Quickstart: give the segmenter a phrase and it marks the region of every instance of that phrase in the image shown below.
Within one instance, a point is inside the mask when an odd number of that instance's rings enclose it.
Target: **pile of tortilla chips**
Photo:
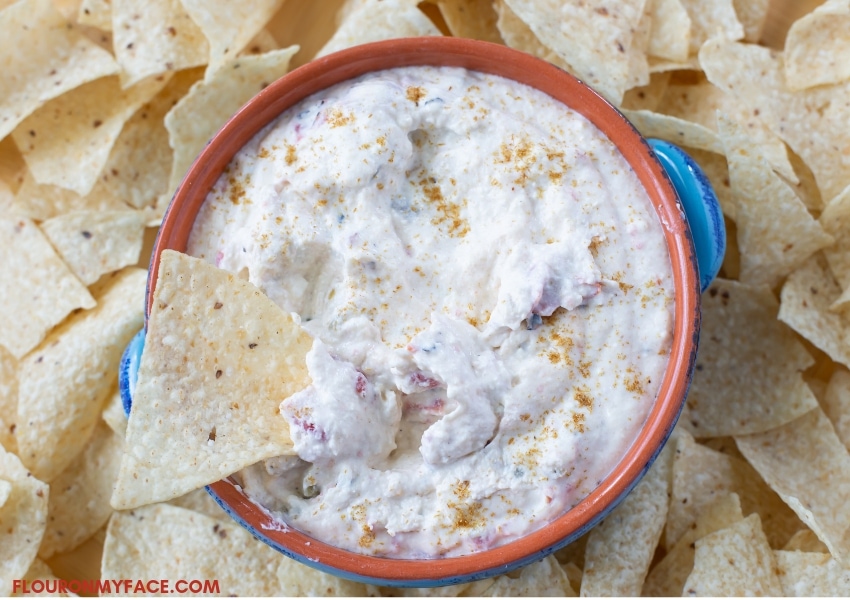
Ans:
[[[380,588],[338,579],[289,560],[254,539],[230,519],[199,487],[289,447],[286,432],[268,431],[249,407],[211,405],[204,415],[173,402],[142,401],[128,428],[117,390],[118,361],[129,340],[142,327],[146,256],[169,198],[203,145],[244,102],[296,64],[359,43],[402,36],[453,35],[503,43],[557,64],[590,84],[622,110],[644,134],[681,144],[698,160],[715,187],[728,223],[729,249],[720,277],[703,296],[703,329],[693,384],[678,428],[651,470],[625,501],[591,532],[545,560],[493,579],[432,590],[437,595],[850,596],[850,0],[798,2],[772,0],[290,0],[0,0],[0,325],[0,597],[13,593],[15,579],[218,579],[221,595],[423,595],[428,591]],[[157,294],[183,286],[195,293],[184,312],[159,311],[150,317],[167,331],[204,336],[187,314],[221,320],[214,353],[196,355],[178,381],[213,392],[226,385],[274,398],[302,382],[306,342],[295,323],[247,283],[184,258],[171,257],[162,271],[172,278]],[[150,342],[173,345],[143,359],[139,398],[158,386],[156,359],[185,350],[164,334]],[[149,455],[164,443],[176,476],[164,479]],[[263,317],[262,327],[246,327],[245,306]],[[275,349],[261,361],[250,351],[260,343]],[[283,369],[285,381],[251,375]],[[784,34],[782,11],[799,17]],[[179,428],[182,444],[166,445]]]

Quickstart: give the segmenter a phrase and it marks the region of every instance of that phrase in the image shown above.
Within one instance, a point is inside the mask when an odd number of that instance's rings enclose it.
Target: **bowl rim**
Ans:
[[[674,428],[686,396],[694,368],[700,325],[699,275],[693,243],[681,203],[667,174],[647,142],[615,107],[576,77],[536,57],[501,45],[463,38],[425,37],[388,40],[352,47],[309,62],[276,80],[250,100],[219,130],[196,159],[176,191],[165,214],[153,249],[146,290],[145,323],[149,314],[162,250],[169,249],[185,252],[193,222],[206,195],[230,160],[257,132],[292,105],[318,91],[372,71],[415,65],[457,66],[506,77],[537,88],[585,116],[611,140],[633,168],[651,200],[661,223],[670,257],[675,294],[673,339],[665,373],[655,402],[635,441],[613,470],[585,499],[550,523],[504,545],[463,556],[446,558],[404,559],[369,556],[337,548],[291,528],[281,526],[266,510],[251,501],[231,478],[214,483],[208,488],[225,510],[257,538],[298,561],[333,574],[365,582],[408,586],[445,585],[496,575],[540,559],[586,532],[618,504],[648,469]]]

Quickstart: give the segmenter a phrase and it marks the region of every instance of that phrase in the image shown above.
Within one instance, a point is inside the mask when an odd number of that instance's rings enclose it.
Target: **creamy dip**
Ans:
[[[280,426],[289,427],[297,455],[270,459],[242,471],[238,477],[249,496],[288,524],[332,545],[365,554],[414,558],[462,555],[503,544],[542,526],[576,504],[607,476],[635,439],[653,403],[667,363],[672,335],[673,288],[669,258],[658,217],[632,169],[604,135],[584,118],[539,91],[502,78],[454,68],[413,67],[373,73],[320,92],[286,111],[240,151],[211,191],[195,222],[187,252],[252,281],[283,309],[297,314],[315,341],[307,359],[312,385],[280,403]]]

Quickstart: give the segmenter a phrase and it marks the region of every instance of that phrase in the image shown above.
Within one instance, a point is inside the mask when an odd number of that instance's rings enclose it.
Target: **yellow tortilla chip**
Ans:
[[[671,75],[669,72],[651,74],[649,83],[645,85],[632,88],[627,91],[623,98],[622,108],[629,110],[642,110],[655,111],[662,100],[667,89]]]
[[[91,536],[106,523],[113,512],[109,502],[120,465],[122,449],[122,442],[105,423],[99,423],[85,448],[67,468],[51,482],[51,490],[46,531],[38,555],[46,559],[57,553],[63,553],[72,550]]]
[[[0,345],[0,446],[10,452],[17,452],[17,446],[14,433],[16,428],[17,418],[18,387],[17,376],[17,360],[6,350]]]
[[[0,80],[0,139],[4,138],[29,115],[49,101],[82,84],[118,72],[118,66],[110,54],[93,43],[67,22],[54,7],[51,0],[22,0],[0,11],[0,62],[3,66],[3,76]]]
[[[458,37],[475,39],[497,43],[504,43],[496,26],[498,16],[491,0],[438,0],[439,9],[452,35]]]
[[[817,401],[803,380],[802,372],[815,362],[789,328],[776,320],[779,305],[768,287],[751,287],[735,281],[716,279],[702,296],[702,323],[700,345],[693,379],[682,421],[696,437],[717,437],[765,431],[793,420],[817,406]]]
[[[165,504],[160,504],[131,511],[114,513],[110,520],[103,549],[102,578],[109,580],[131,580],[131,583],[166,580],[174,587],[179,580],[217,582],[217,590],[199,588],[192,595],[209,594],[225,596],[274,596],[285,595],[278,582],[277,573],[280,563],[289,559],[251,536],[247,531],[232,521],[222,521],[185,509]],[[111,595],[125,596],[134,592],[132,588],[113,590]],[[171,595],[179,591],[170,586]]]
[[[779,318],[818,348],[822,350],[837,362],[850,366],[850,321],[843,315],[829,310],[841,294],[841,289],[818,255],[815,255],[789,276],[782,289]]]
[[[50,482],[64,470],[85,447],[99,419],[106,398],[116,382],[119,362],[126,345],[142,326],[146,271],[129,267],[102,282],[95,309],[77,313],[51,332],[42,344],[21,361],[19,371],[19,391],[17,439],[21,459],[38,478]]]
[[[743,519],[739,497],[733,492],[718,497],[702,509],[693,527],[689,528],[675,544],[653,568],[647,577],[640,595],[647,597],[660,597],[681,596],[686,581],[694,567],[695,541],[713,532],[729,527]]]
[[[442,36],[440,31],[417,6],[414,0],[369,0],[350,13],[331,38],[316,55],[317,58],[356,45],[383,40],[404,37],[427,36]]]
[[[842,368],[837,368],[830,379],[821,406],[832,423],[839,438],[846,447],[850,448],[850,372]]]
[[[550,48],[569,64],[573,73],[591,86],[613,103],[619,105],[625,91],[629,88],[632,77],[630,57],[633,36],[637,30],[645,8],[646,0],[630,0],[622,2],[611,2],[607,0],[595,0],[578,3],[566,3],[555,0],[504,0],[513,12],[524,21],[546,47]]]
[[[815,552],[828,553],[829,551],[825,544],[818,538],[816,534],[806,527],[797,532],[782,549],[788,551]]]
[[[563,569],[551,555],[540,561],[531,564],[512,574],[499,576],[493,579],[492,585],[479,594],[484,597],[501,597],[505,596],[519,597],[561,596],[566,597],[575,596],[567,576]]]
[[[173,156],[164,122],[165,116],[178,101],[187,94],[191,86],[203,76],[203,68],[185,70],[175,74],[164,88],[151,100],[139,108],[125,124],[111,151],[95,190],[101,187],[112,195],[122,199],[132,207],[142,208],[154,205],[159,195],[167,192]]]
[[[103,185],[102,181],[98,181],[87,195],[82,196],[73,191],[49,184],[38,184],[28,171],[19,189],[11,208],[12,214],[42,221],[64,214],[75,211],[102,211],[127,210],[127,206],[119,197],[114,195]]]
[[[11,484],[8,497],[0,510],[0,586],[0,596],[10,596],[13,590],[13,580],[22,579],[35,557],[44,532],[47,515],[49,487],[34,477],[24,467],[17,456],[0,448],[0,479]]]
[[[722,154],[723,148],[716,132],[697,123],[647,110],[630,111],[624,109],[623,114],[627,117],[643,136],[660,138],[676,144]]]
[[[497,13],[497,27],[506,44],[510,47],[531,54],[549,62],[563,69],[573,72],[572,68],[556,53],[541,42],[527,24],[518,17],[504,0],[495,0],[494,7]]]
[[[778,571],[778,576],[784,595],[788,597],[850,597],[850,569],[842,565],[827,553],[790,551],[775,551],[774,555]]]
[[[804,205],[787,183],[777,176],[742,126],[719,112],[718,127],[726,152],[732,190],[736,205],[737,240],[741,253],[741,279],[756,284],[761,283],[776,284],[818,250],[831,244],[833,239],[810,214]]]
[[[304,565],[292,559],[285,558],[280,561],[277,575],[282,595],[293,597],[365,597],[370,595],[365,584],[344,579],[334,576]]]
[[[283,0],[242,0],[236,3],[229,0],[179,0],[182,5],[203,33],[209,45],[208,66],[206,76],[207,81],[219,69],[232,62],[237,55],[262,29],[283,3]]]
[[[788,88],[795,91],[820,85],[836,83],[850,79],[850,0],[829,0],[794,23],[788,31],[785,43],[785,76]]]
[[[792,422],[765,433],[735,437],[739,449],[767,482],[798,515],[803,522],[825,543],[834,557],[846,567],[850,562],[850,512],[846,510],[850,485],[850,454],[838,438],[829,420],[819,407]]]
[[[15,130],[12,135],[36,181],[42,184],[53,184],[73,191],[83,196],[91,191],[108,158],[111,149],[127,119],[165,85],[167,78],[144,81],[126,90],[120,90],[118,77],[107,77],[89,83],[53,100],[25,119]]]
[[[112,0],[82,0],[79,4],[76,20],[80,24],[98,28],[104,31],[112,31]]]
[[[167,196],[168,200],[197,156],[209,140],[242,105],[272,82],[285,74],[288,70],[290,58],[299,50],[294,46],[260,55],[241,57],[218,70],[211,79],[195,83],[189,92],[166,114],[165,125],[169,133],[169,143],[174,152]]]
[[[89,285],[95,282],[103,275],[137,263],[142,245],[144,230],[143,215],[137,211],[124,211],[96,212],[85,211],[69,213],[49,220],[42,223],[42,230],[64,261],[84,284]]]
[[[664,527],[668,509],[672,473],[673,445],[667,445],[642,480],[616,508],[598,525],[591,531],[587,544],[581,590],[583,596],[609,597],[614,596],[639,596]]]
[[[254,285],[202,261],[170,250],[163,252],[126,438],[125,453],[112,505],[119,510],[174,498],[225,477],[260,460],[293,452],[286,420],[278,414],[280,401],[309,384],[305,361],[312,339]]]
[[[732,0],[682,0],[683,5],[689,15],[691,23],[690,53],[694,54],[698,52],[705,41],[711,38],[717,38],[731,40],[741,40],[745,34],[743,26],[738,19]]]
[[[0,324],[0,341],[16,358],[20,358],[41,342],[49,330],[76,308],[92,308],[96,303],[85,287],[72,273],[56,253],[38,227],[28,219],[0,218],[0,273],[0,303],[4,308],[4,318]]]
[[[209,49],[206,37],[179,0],[113,0],[112,13],[115,55],[121,69],[121,86],[126,88],[149,77],[207,64]]]
[[[687,11],[680,0],[648,0],[646,9],[651,18],[652,24],[648,52],[652,56],[677,62],[682,62],[688,60],[691,32],[691,21]]]
[[[127,422],[127,418],[124,412],[123,403],[121,397],[120,390],[116,387],[110,395],[102,414],[102,418],[112,430],[122,441],[125,437]]]
[[[767,18],[770,5],[770,0],[733,0],[733,6],[738,19],[744,27],[744,40],[748,42],[756,43],[760,41]]]
[[[850,81],[831,85],[826,85],[795,92],[789,89],[785,83],[784,66],[781,54],[764,47],[730,42],[720,39],[712,39],[705,43],[699,52],[699,61],[709,80],[753,111],[759,111],[758,116],[803,159],[814,174],[824,199],[828,202],[850,184],[850,145],[846,125],[850,119]]]
[[[786,147],[780,138],[773,133],[759,117],[739,102],[709,82],[701,82],[694,85],[673,84],[669,86],[664,97],[655,111],[671,116],[697,123],[714,131],[718,131],[717,118],[717,110],[721,111],[745,127],[748,135],[764,157],[777,172],[790,182],[796,184],[799,180],[791,164]]]
[[[773,546],[780,547],[803,525],[794,513],[783,501],[759,476],[758,472],[745,461],[715,451],[698,444],[688,434],[682,434],[677,442],[673,471],[672,495],[665,535],[668,548],[684,536],[712,501],[729,493],[735,493],[739,496],[744,515],[757,512],[765,525],[765,530]]]
[[[782,588],[776,574],[776,561],[762,529],[758,514],[753,514],[729,527],[710,534],[696,541],[694,568],[684,585],[683,596],[711,596],[720,597],[752,595],[763,596],[781,596]]]

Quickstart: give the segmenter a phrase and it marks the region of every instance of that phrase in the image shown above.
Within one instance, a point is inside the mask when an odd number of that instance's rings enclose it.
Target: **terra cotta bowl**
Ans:
[[[606,479],[588,496],[557,519],[515,541],[467,556],[429,559],[396,559],[361,555],[336,548],[283,525],[246,496],[233,480],[223,480],[208,487],[221,506],[258,538],[292,558],[329,573],[366,582],[404,586],[446,585],[496,575],[532,562],[576,539],[596,524],[625,497],[651,465],[675,425],[690,384],[700,329],[700,294],[718,271],[725,245],[722,216],[706,179],[688,156],[669,143],[645,140],[618,111],[589,87],[553,65],[507,47],[465,39],[430,37],[392,40],[351,48],[308,63],[268,86],[226,123],[196,160],[177,191],[164,218],[153,253],[148,279],[147,314],[150,309],[161,251],[168,249],[184,251],[196,216],[210,189],[236,153],[261,129],[288,108],[317,91],[371,71],[414,65],[456,66],[503,76],[539,89],[586,117],[612,141],[635,171],[659,216],[669,253],[675,290],[674,333],[668,366],[654,404],[635,442]],[[124,372],[121,383],[128,395],[133,386]]]

